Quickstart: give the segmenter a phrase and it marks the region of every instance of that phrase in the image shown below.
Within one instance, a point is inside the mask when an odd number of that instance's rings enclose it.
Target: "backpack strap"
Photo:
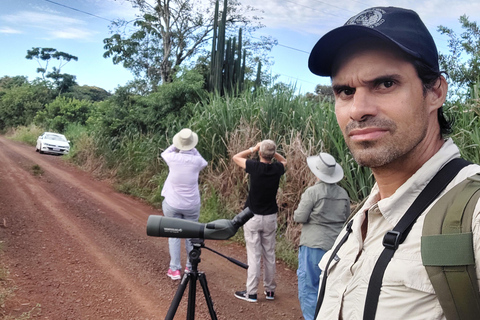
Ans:
[[[426,216],[424,224],[421,246],[422,259],[439,301],[447,319],[454,319],[471,320],[478,319],[480,312],[480,296],[475,268],[475,261],[473,243],[473,237],[471,225],[475,207],[480,197],[480,173],[467,179],[453,188],[440,198]]]
[[[403,243],[417,219],[438,196],[458,173],[461,169],[470,163],[464,159],[456,158],[447,163],[433,178],[427,185],[404,214],[393,230],[387,232],[383,239],[384,249],[380,255],[375,265],[370,278],[364,309],[363,320],[371,320],[375,319],[376,312],[384,274],[387,266],[399,245]]]

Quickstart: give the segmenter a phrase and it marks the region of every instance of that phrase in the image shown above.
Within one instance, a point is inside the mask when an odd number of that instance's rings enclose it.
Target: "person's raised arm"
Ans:
[[[277,152],[276,152],[274,156],[274,157],[278,162],[282,163],[285,168],[287,164],[287,160],[281,155]]]
[[[258,144],[255,147],[251,147],[234,155],[232,159],[237,165],[244,169],[246,168],[246,161],[249,156],[256,152],[260,149],[260,143],[256,143]]]

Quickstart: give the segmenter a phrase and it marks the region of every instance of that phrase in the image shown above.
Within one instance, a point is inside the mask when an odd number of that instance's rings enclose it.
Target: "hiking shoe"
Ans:
[[[180,270],[178,270],[172,271],[169,267],[168,273],[167,271],[167,276],[171,278],[173,280],[179,280],[181,279],[181,275]]]
[[[235,297],[240,298],[238,299],[244,300],[250,302],[257,302],[257,294],[249,294],[248,296],[246,290],[242,291],[236,291],[235,293]]]
[[[274,300],[274,292],[272,291],[264,291],[264,293],[266,297],[267,300]]]

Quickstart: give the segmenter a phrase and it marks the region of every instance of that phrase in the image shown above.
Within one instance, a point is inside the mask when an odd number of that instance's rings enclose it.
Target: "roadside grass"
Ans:
[[[35,147],[37,139],[45,130],[41,128],[34,125],[31,125],[27,127],[24,126],[18,127],[14,129],[9,130],[6,134],[6,136],[13,140],[22,142]]]

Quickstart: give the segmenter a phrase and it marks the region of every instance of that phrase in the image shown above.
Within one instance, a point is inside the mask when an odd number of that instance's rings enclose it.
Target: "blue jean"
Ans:
[[[200,205],[195,208],[187,210],[182,210],[172,207],[164,200],[162,203],[162,209],[165,217],[169,217],[182,219],[194,221],[198,221],[200,210]],[[169,244],[170,262],[169,268],[173,271],[182,269],[181,260],[181,238],[169,238],[168,240]],[[186,267],[190,269],[192,268],[191,263],[189,259],[189,254],[193,247],[191,243],[190,239],[185,239],[185,247],[187,254],[187,258]]]
[[[315,311],[319,287],[319,279],[321,272],[318,264],[326,251],[318,248],[312,248],[304,246],[299,247],[297,276],[298,278],[298,296],[303,316],[305,320],[313,320]]]

